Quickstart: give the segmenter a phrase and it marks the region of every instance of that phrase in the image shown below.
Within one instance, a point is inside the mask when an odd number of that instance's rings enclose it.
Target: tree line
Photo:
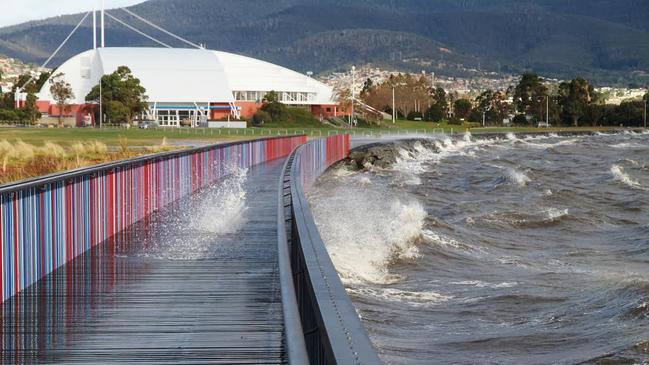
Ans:
[[[376,85],[371,79],[366,79],[360,98],[367,104],[389,114],[393,113],[393,105],[398,118],[439,122],[447,121],[451,124],[460,124],[465,121],[492,126],[498,126],[509,123],[516,125],[527,126],[547,121],[552,125],[563,126],[640,126],[644,124],[645,110],[645,102],[649,100],[649,93],[645,94],[644,99],[625,101],[619,105],[607,104],[605,97],[596,91],[593,85],[587,80],[580,77],[557,84],[550,84],[535,73],[523,73],[518,84],[505,90],[484,90],[475,97],[460,96],[455,92],[448,92],[443,88],[431,85],[430,80],[423,76],[419,77],[408,74],[391,75],[386,81]]]
[[[37,105],[37,94],[49,81],[49,91],[59,112],[58,119],[59,126],[63,125],[64,116],[72,111],[70,101],[75,98],[71,85],[65,81],[65,74],[60,73],[42,73],[37,77],[27,74],[21,75],[15,83],[10,92],[4,92],[0,87],[0,123],[12,123],[33,124],[42,117]],[[101,99],[103,103],[104,120],[110,123],[132,123],[135,118],[147,109],[147,102],[146,89],[140,84],[140,80],[134,77],[130,69],[125,66],[120,66],[116,71],[101,78]],[[85,98],[86,102],[93,104],[99,104],[100,98],[100,87],[97,83]],[[18,87],[26,96],[22,107],[16,108],[15,97]],[[99,120],[99,108],[94,108],[95,120]],[[3,75],[0,71],[0,81]]]

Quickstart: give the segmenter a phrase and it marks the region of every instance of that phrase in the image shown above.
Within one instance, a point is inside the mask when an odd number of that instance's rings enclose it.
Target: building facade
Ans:
[[[71,108],[68,114],[76,118],[78,125],[93,118],[97,106],[86,102],[85,97],[104,75],[112,73],[120,66],[127,66],[146,89],[149,107],[145,119],[152,120],[165,127],[196,126],[212,120],[233,120],[252,117],[262,105],[263,98],[269,91],[275,91],[281,102],[290,106],[308,110],[317,118],[327,118],[337,116],[339,112],[334,99],[332,88],[306,75],[260,60],[224,52],[202,49],[146,48],[123,47],[119,48],[101,48],[87,51],[73,57],[61,65],[52,77],[61,74],[63,79],[71,85],[75,97],[70,102]],[[51,116],[61,115],[50,92],[48,81],[39,93],[37,104],[41,113]]]

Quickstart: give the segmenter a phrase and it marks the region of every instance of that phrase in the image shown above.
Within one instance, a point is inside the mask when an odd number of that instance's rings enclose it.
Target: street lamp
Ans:
[[[355,89],[355,73],[356,67],[352,65],[352,75],[351,96],[351,109],[350,124],[353,128],[354,119],[355,121],[354,114],[354,109]]]
[[[396,124],[396,105],[395,90],[395,86],[393,83],[392,88],[392,123],[395,124]]]
[[[103,80],[103,73],[101,76],[100,74],[99,87],[99,128],[102,129],[103,127],[103,92],[102,88]]]
[[[644,99],[644,128],[647,129],[647,99]]]

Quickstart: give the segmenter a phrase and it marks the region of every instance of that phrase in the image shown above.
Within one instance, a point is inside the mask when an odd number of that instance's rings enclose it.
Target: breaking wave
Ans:
[[[513,168],[508,168],[507,171],[507,178],[514,184],[520,187],[524,187],[528,185],[531,181],[531,179],[523,172]]]
[[[645,189],[638,181],[634,179],[626,172],[622,166],[616,164],[611,167],[610,171],[613,176],[614,180],[622,183],[623,184],[636,189]]]
[[[337,269],[385,363],[430,362],[432,352],[439,363],[581,363],[586,359],[600,357],[602,353],[623,354],[637,343],[648,343],[645,328],[649,320],[649,289],[619,291],[621,279],[633,275],[646,282],[649,274],[638,255],[646,255],[648,168],[643,154],[622,144],[612,153],[610,145],[626,143],[648,144],[645,137],[618,134],[602,137],[543,135],[512,135],[482,138],[465,134],[450,138],[411,140],[369,146],[350,159],[345,174],[332,169],[319,181],[310,197],[315,219]],[[630,363],[641,363],[646,359],[646,352],[629,355]],[[420,184],[403,184],[404,177],[412,181]]]
[[[368,297],[390,302],[404,303],[414,307],[431,307],[448,301],[454,297],[450,295],[446,295],[432,291],[416,291],[402,290],[394,288],[374,288],[367,286],[363,286],[361,287],[348,289],[348,292],[353,295]]]
[[[395,197],[391,198],[383,196],[362,186],[352,187],[336,187],[335,197],[325,199],[312,196],[310,200],[317,225],[334,264],[345,282],[362,282],[384,284],[400,281],[399,277],[390,273],[390,264],[402,260],[416,260],[419,256],[418,244],[422,236],[422,232],[427,215],[422,205],[417,200],[404,201]]]

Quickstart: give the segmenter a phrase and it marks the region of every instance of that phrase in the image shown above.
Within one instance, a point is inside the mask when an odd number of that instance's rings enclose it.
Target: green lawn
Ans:
[[[120,146],[120,140],[127,139],[128,145],[133,147],[159,145],[165,137],[169,145],[190,145],[206,143],[214,143],[282,135],[305,134],[313,138],[322,137],[333,134],[348,133],[355,135],[383,134],[448,133],[464,133],[467,129],[474,133],[496,133],[517,132],[521,133],[540,132],[580,131],[609,130],[613,128],[595,128],[591,127],[577,128],[553,128],[543,129],[527,127],[497,128],[486,128],[451,125],[428,122],[420,122],[399,120],[394,126],[389,121],[380,126],[367,126],[351,129],[337,129],[325,126],[318,128],[261,128],[235,129],[195,129],[185,128],[155,129],[145,130],[134,128],[128,130],[109,128],[103,129],[85,128],[55,129],[35,128],[0,128],[0,140],[7,140],[11,142],[20,139],[28,143],[36,145],[42,145],[46,142],[53,142],[64,146],[68,146],[76,142],[86,142],[97,140],[109,146]]]
[[[27,143],[41,145],[47,142],[53,142],[64,146],[68,146],[76,142],[84,142],[95,140],[102,142],[109,146],[120,146],[120,139],[127,138],[129,146],[144,146],[159,145],[165,137],[171,145],[175,142],[191,144],[192,141],[212,142],[237,140],[253,138],[252,131],[238,131],[232,130],[219,132],[215,130],[195,129],[170,129],[148,130],[133,128],[128,130],[108,128],[104,129],[84,128],[49,129],[43,128],[0,128],[0,140],[7,140],[11,142],[20,139]]]

